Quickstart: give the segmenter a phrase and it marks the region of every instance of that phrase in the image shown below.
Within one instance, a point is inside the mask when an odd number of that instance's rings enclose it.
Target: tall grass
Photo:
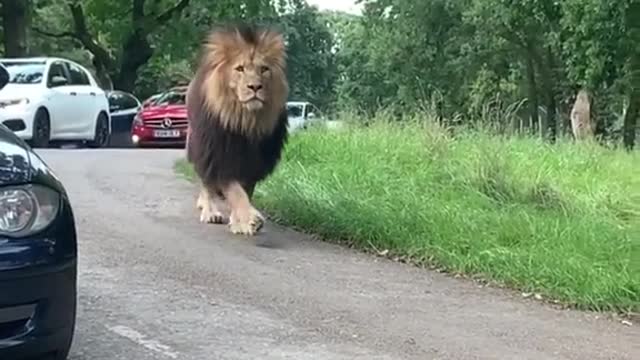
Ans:
[[[494,136],[484,131],[465,131],[453,136],[439,127],[416,121],[397,124],[376,120],[367,127],[348,126],[340,131],[314,129],[294,135],[286,149],[285,158],[275,175],[257,188],[256,197],[257,204],[282,222],[335,241],[340,241],[410,259],[414,262],[434,264],[450,271],[483,277],[528,292],[536,292],[579,307],[599,310],[640,311],[640,158],[638,154],[608,149],[592,144],[577,144],[564,140],[552,145],[535,138]],[[191,171],[183,163],[180,168],[183,173]]]

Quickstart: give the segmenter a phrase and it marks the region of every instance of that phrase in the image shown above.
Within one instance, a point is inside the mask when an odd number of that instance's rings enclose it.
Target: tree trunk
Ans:
[[[637,120],[640,113],[640,90],[634,89],[630,97],[630,102],[625,115],[623,129],[623,143],[625,148],[630,151],[634,148],[637,130]]]
[[[31,0],[2,0],[2,12],[4,35],[4,42],[5,56],[10,57],[23,57],[29,55],[28,38],[28,30],[31,20]]]
[[[610,117],[607,113],[606,102],[606,92],[601,91],[599,97],[595,91],[591,99],[591,120],[594,127],[594,136],[601,145],[605,145],[609,137],[610,133],[611,121]]]
[[[533,61],[531,56],[527,56],[526,65],[528,88],[528,98],[529,110],[531,122],[531,128],[536,132],[537,132],[539,117],[539,101],[537,91],[537,87],[535,69]]]
[[[533,59],[533,61],[539,70],[541,77],[541,84],[544,94],[544,101],[546,109],[546,115],[544,123],[541,129],[542,135],[547,138],[553,143],[556,139],[557,129],[555,89],[553,78],[553,55],[550,48],[546,48],[544,56],[541,56],[537,49],[531,46],[529,51]]]
[[[547,123],[548,137],[551,142],[555,142],[557,138],[558,125],[557,120],[556,88],[554,82],[553,71],[555,63],[553,54],[550,48],[547,48],[547,53],[546,70],[543,72],[544,76],[543,82],[545,87],[545,91],[547,95]]]
[[[137,31],[131,34],[123,46],[123,49],[120,68],[118,73],[111,77],[114,79],[114,87],[119,90],[129,92],[133,92],[138,76],[138,70],[148,62],[153,55],[153,50],[149,43],[146,34]]]

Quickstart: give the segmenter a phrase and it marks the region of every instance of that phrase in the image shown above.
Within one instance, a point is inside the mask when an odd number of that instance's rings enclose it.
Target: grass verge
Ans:
[[[640,309],[640,156],[593,145],[577,145],[566,142],[550,145],[536,139],[496,137],[479,132],[469,132],[453,137],[438,128],[418,124],[398,125],[380,123],[357,129],[349,127],[341,131],[312,130],[294,135],[286,150],[284,159],[276,173],[256,189],[256,203],[280,222],[329,239],[407,259],[414,263],[436,265],[447,271],[483,278],[526,292],[534,292],[579,308],[637,313]],[[176,171],[191,178],[192,170],[186,162],[178,161]]]

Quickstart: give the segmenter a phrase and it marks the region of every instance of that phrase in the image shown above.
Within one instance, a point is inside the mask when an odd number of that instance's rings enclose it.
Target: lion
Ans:
[[[594,133],[590,118],[590,103],[588,94],[586,90],[581,89],[578,93],[570,115],[572,130],[574,136],[576,140],[584,140],[592,138]]]
[[[207,37],[202,47],[198,66],[194,76],[187,89],[186,103],[189,122],[185,147],[188,161],[192,164],[200,182],[200,191],[196,204],[200,212],[200,222],[221,224],[226,221],[222,206],[229,205],[228,227],[233,234],[254,235],[264,226],[265,218],[252,204],[252,198],[256,184],[266,179],[276,169],[288,139],[288,118],[286,108],[289,86],[286,75],[286,53],[283,35],[273,29],[241,24],[216,28]]]

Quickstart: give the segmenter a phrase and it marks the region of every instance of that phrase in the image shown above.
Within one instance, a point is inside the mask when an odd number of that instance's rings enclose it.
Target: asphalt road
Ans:
[[[38,151],[67,186],[77,219],[80,258],[78,327],[70,360],[275,359],[520,359],[640,359],[640,327],[623,325],[618,321],[579,312],[557,310],[513,294],[369,256],[316,241],[270,224],[255,241],[231,236],[223,225],[199,224],[195,203],[197,188],[173,174],[173,161],[182,155],[181,150],[107,150],[59,149]]]

